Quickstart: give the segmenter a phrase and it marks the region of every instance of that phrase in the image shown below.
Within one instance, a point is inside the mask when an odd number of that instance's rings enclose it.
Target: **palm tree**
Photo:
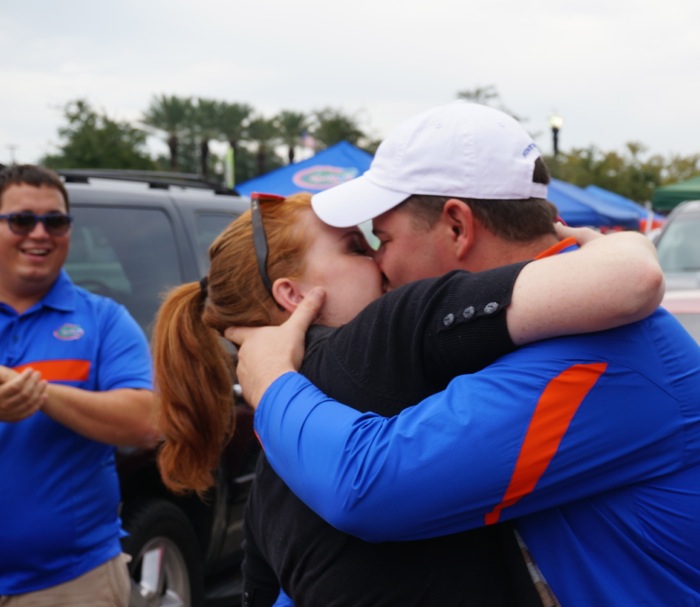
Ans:
[[[194,126],[198,135],[200,154],[200,174],[206,179],[209,173],[209,140],[217,138],[220,134],[219,130],[220,118],[220,102],[213,100],[199,97],[194,106]]]
[[[356,118],[344,114],[339,110],[328,108],[315,111],[314,114],[317,124],[314,133],[316,140],[321,142],[327,147],[344,140],[356,145],[361,139],[365,139],[366,135],[360,127]]]
[[[233,163],[232,172],[232,180],[233,184],[238,183],[240,179],[244,181],[249,177],[253,177],[244,168],[245,162],[240,162],[244,159],[240,155],[239,142],[247,138],[247,129],[250,117],[254,110],[252,106],[242,103],[231,103],[224,101],[219,104],[219,128],[220,134],[229,144],[231,151]]]
[[[492,107],[508,114],[521,123],[527,122],[527,119],[516,114],[504,106],[501,100],[500,94],[494,85],[489,85],[485,86],[478,86],[473,89],[469,89],[457,92],[457,98]]]
[[[152,97],[150,105],[140,120],[145,125],[167,134],[166,142],[169,149],[170,158],[169,163],[171,169],[175,170],[178,166],[179,147],[182,136],[190,128],[193,106],[191,97],[179,97],[175,95],[163,95]]]
[[[274,120],[280,134],[283,144],[287,146],[288,163],[293,165],[295,158],[295,148],[302,134],[310,128],[310,121],[309,116],[303,113],[283,110],[274,119]]]
[[[268,119],[259,116],[250,121],[248,128],[249,139],[257,142],[256,160],[257,164],[257,174],[261,175],[266,172],[268,151],[274,148],[279,140],[279,132],[274,119]]]
[[[248,104],[240,103],[221,102],[219,106],[219,129],[221,134],[229,143],[234,153],[234,158],[238,151],[238,146],[239,142],[247,137],[247,127],[254,108]]]

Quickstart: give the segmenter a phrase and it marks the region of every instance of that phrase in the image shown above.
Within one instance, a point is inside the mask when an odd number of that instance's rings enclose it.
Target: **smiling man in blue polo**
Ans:
[[[118,513],[120,496],[114,458],[114,445],[153,446],[158,439],[149,349],[143,332],[124,308],[108,298],[94,295],[73,284],[63,269],[69,249],[72,225],[68,196],[60,178],[52,171],[33,165],[17,165],[0,170],[0,480],[0,604],[9,607],[43,604],[55,607],[127,607],[131,586],[120,544],[121,524]]]

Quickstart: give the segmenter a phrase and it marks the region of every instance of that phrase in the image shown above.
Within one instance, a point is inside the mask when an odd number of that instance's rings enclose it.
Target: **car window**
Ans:
[[[700,344],[700,314],[680,313],[673,314],[684,327],[694,338]]]
[[[665,272],[695,272],[700,270],[700,214],[690,213],[686,215],[677,215],[660,237],[657,246],[660,264]]]
[[[183,278],[172,227],[168,215],[157,209],[81,207],[70,209],[75,218],[69,255],[65,267],[74,282],[90,291],[108,296],[125,305],[146,333],[150,334],[150,325],[160,302],[160,296],[165,290],[182,282]]]
[[[229,213],[199,212],[196,215],[196,227],[197,253],[200,267],[209,268],[208,248],[213,241],[232,221],[236,219],[237,215]]]

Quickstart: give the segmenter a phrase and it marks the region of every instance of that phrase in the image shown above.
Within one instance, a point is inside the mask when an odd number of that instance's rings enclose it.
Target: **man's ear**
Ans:
[[[293,312],[303,299],[303,295],[300,287],[295,280],[287,278],[281,278],[274,281],[272,288],[272,293],[275,300],[283,309],[289,312]]]
[[[444,204],[442,213],[444,222],[445,221],[451,232],[451,240],[455,254],[458,259],[463,259],[467,254],[474,244],[475,225],[474,224],[475,220],[470,207],[465,203],[458,199],[449,199]]]

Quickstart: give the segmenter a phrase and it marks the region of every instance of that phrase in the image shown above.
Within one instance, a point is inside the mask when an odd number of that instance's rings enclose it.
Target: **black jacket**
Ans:
[[[272,606],[282,586],[297,607],[462,606],[487,607],[541,606],[509,523],[481,528],[454,535],[422,541],[370,544],[334,529],[303,504],[275,473],[262,455],[245,517],[244,605],[251,607]],[[477,274],[454,272],[439,278],[420,281],[395,290],[365,309],[354,321],[338,329],[313,327],[309,333],[302,372],[327,394],[359,410],[390,416],[443,388],[456,375],[477,371],[515,348],[506,328],[505,309],[509,303],[515,279],[525,263]]]

